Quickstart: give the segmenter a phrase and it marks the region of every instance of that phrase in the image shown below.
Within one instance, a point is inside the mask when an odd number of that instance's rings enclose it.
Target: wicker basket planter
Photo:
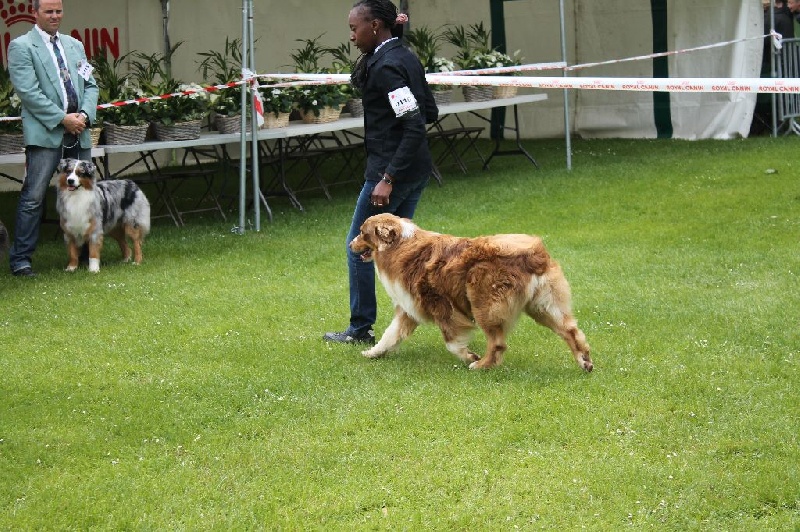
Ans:
[[[284,127],[288,125],[290,116],[291,113],[287,112],[283,113],[278,113],[277,117],[274,112],[268,112],[264,114],[264,123],[263,128],[269,129],[278,128]]]
[[[300,110],[303,123],[315,124],[326,123],[335,121],[339,119],[343,105],[336,107],[327,107],[319,109],[319,116],[315,115],[313,111]]]
[[[352,117],[363,117],[364,113],[363,102],[361,98],[353,98],[348,101],[346,107]]]
[[[191,121],[179,122],[169,125],[165,125],[159,122],[154,122],[155,134],[156,139],[160,141],[168,141],[198,139],[200,135],[202,120],[193,120]]]
[[[496,99],[510,98],[516,96],[518,91],[518,87],[512,86],[494,86],[493,89],[493,98]]]
[[[450,104],[452,100],[453,89],[447,89],[443,90],[439,90],[433,91],[433,95],[437,107]]]
[[[90,135],[92,146],[96,146],[100,143],[100,139],[103,129],[102,127],[91,127],[90,130]]]
[[[215,127],[221,134],[236,133],[241,132],[241,115],[239,114],[230,116],[226,115],[214,114],[214,121]]]
[[[19,153],[23,151],[25,147],[24,138],[22,133],[4,133],[0,135],[0,154],[6,154]]]
[[[107,145],[135,144],[140,144],[145,141],[150,124],[127,126],[107,123],[104,125],[105,139]]]
[[[448,104],[453,101],[453,89],[445,89],[443,90],[433,91],[433,101],[435,101],[437,107]]]
[[[493,99],[493,87],[489,86],[463,86],[462,88],[464,96],[464,100],[468,102],[487,101]]]

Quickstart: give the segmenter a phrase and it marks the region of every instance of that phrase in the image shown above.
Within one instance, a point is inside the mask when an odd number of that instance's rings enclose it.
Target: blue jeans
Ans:
[[[10,270],[14,272],[26,267],[32,267],[31,258],[38,242],[40,226],[45,206],[45,200],[47,189],[62,157],[71,157],[87,160],[91,160],[91,149],[81,149],[78,145],[74,149],[48,148],[36,146],[26,146],[26,174],[21,191],[17,210],[13,244],[10,250],[9,257]]]
[[[372,262],[363,262],[358,254],[352,252],[348,244],[359,234],[361,225],[371,215],[388,212],[404,218],[412,218],[423,191],[429,181],[429,176],[420,180],[408,182],[404,181],[394,182],[389,205],[384,207],[371,206],[370,195],[378,181],[366,181],[358,198],[346,242],[346,247],[349,276],[351,318],[347,333],[354,336],[364,336],[372,327],[376,320],[377,310],[377,303],[375,289],[375,270]]]

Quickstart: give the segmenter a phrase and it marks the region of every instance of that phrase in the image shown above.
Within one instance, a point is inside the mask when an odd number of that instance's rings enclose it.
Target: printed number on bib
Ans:
[[[414,111],[418,109],[417,102],[411,90],[407,87],[401,87],[389,93],[388,97],[392,107],[397,117],[400,117],[411,111]]]

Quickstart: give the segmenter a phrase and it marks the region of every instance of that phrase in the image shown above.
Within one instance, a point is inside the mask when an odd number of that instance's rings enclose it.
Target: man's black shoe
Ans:
[[[20,269],[13,272],[12,272],[14,276],[19,277],[34,277],[37,275],[36,274],[30,266],[27,266]]]
[[[346,344],[364,344],[375,345],[375,338],[373,330],[369,330],[367,334],[362,336],[352,336],[349,331],[339,332],[331,332],[325,333],[323,337],[325,341]]]

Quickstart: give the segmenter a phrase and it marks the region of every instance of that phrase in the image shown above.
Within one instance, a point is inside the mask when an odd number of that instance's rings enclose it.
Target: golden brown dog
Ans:
[[[465,238],[431,232],[419,228],[409,220],[389,214],[380,214],[368,218],[361,227],[360,233],[350,244],[351,251],[361,254],[362,260],[374,261],[379,277],[395,306],[394,319],[376,345],[363,353],[366,357],[377,358],[385,355],[413,332],[420,323],[433,321],[441,330],[448,350],[473,368],[488,368],[500,364],[507,348],[506,338],[523,312],[564,339],[579,366],[588,372],[593,369],[590,348],[571,311],[571,295],[569,286],[558,263],[551,258],[538,236],[513,234]],[[468,349],[468,343],[477,324],[484,332],[488,341],[483,359]]]

